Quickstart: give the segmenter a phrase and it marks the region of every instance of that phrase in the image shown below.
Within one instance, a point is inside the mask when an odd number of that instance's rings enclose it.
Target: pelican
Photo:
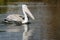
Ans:
[[[28,25],[26,23],[30,22],[29,21],[27,14],[28,15],[34,20],[35,18],[34,17],[28,8],[27,5],[23,4],[22,7],[22,11],[24,15],[23,16],[19,14],[11,14],[9,15],[4,19],[5,23],[14,22],[17,24],[22,25],[20,24],[25,24],[22,26],[24,26],[23,39],[23,40],[27,40],[28,36],[26,34],[28,33],[29,29]]]
[[[28,18],[27,13],[34,21],[35,18],[34,17],[28,8],[27,5],[23,4],[22,7],[22,11],[24,15],[23,16],[19,14],[11,14],[7,16],[7,17],[3,20],[7,23],[12,21],[13,23],[13,21],[19,23],[19,24],[23,24],[28,23]]]

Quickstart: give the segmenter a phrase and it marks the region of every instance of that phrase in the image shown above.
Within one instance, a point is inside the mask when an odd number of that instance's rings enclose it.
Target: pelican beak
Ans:
[[[28,8],[27,5],[22,5],[24,11],[34,20],[35,18],[34,17]]]
[[[27,9],[26,12],[33,20],[35,19],[31,12]]]

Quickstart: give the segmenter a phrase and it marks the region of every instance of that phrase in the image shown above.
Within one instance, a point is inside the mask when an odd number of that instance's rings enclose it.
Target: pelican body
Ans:
[[[25,6],[23,3],[22,7],[22,11],[24,15],[23,16],[19,14],[11,14],[7,16],[4,20],[5,23],[14,22],[20,24],[28,23],[28,18],[27,13],[34,21],[35,18],[34,17],[28,8],[26,4]]]

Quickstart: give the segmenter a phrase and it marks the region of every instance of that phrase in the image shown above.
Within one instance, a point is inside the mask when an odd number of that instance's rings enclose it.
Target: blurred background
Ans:
[[[0,0],[0,5],[5,5],[12,4],[16,4],[16,2],[40,2],[49,3],[47,4],[54,6],[52,5],[58,6],[59,4],[59,0]],[[6,11],[6,8],[2,8],[1,6],[0,11],[2,14],[2,11]]]
[[[47,30],[42,30],[42,29],[39,30],[43,31],[42,34],[40,36],[43,36],[41,37],[41,40],[45,40],[45,39],[42,38],[47,38],[46,40],[60,40],[60,0],[0,0],[0,12],[2,15],[4,13],[7,12],[7,7],[1,7],[1,6],[4,6],[4,5],[6,6],[6,5],[16,5],[16,2],[28,2],[29,3],[29,2],[32,2],[32,3],[44,3],[42,5],[48,5],[48,7],[44,6],[43,7],[41,6],[42,7],[41,10],[40,10],[41,12],[45,12],[45,10],[44,10],[45,8],[49,8],[47,10],[48,13],[47,14],[45,13],[42,14],[43,17],[43,14],[45,15],[48,15],[49,16],[48,19],[52,19],[48,22],[47,23],[44,21],[48,25],[47,27],[44,26],[45,24],[43,24],[44,27],[42,27],[43,29],[47,29]],[[35,15],[36,18],[38,17],[39,18],[41,15],[38,14],[37,12],[37,14],[38,16],[36,17],[36,14]],[[41,26],[41,25],[37,25],[37,26]],[[48,31],[45,33],[45,31]],[[50,17],[49,15],[51,15]],[[36,40],[38,40],[37,38]],[[46,36],[46,35],[48,35]],[[18,40],[20,40],[18,39]],[[39,7],[40,8],[40,7]],[[31,8],[32,9],[32,8]],[[43,10],[42,9],[43,9]],[[42,10],[42,11],[41,11]],[[44,11],[43,10],[44,10]],[[40,20],[40,19],[39,19]],[[49,25],[50,25],[50,26]]]

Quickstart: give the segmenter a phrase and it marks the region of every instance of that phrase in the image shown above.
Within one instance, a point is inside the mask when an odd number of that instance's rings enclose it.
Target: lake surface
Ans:
[[[29,37],[28,36],[29,40],[48,40],[47,31],[48,27],[52,26],[47,24],[48,23],[49,23],[52,18],[52,15],[50,9],[49,11],[50,6],[49,8],[48,4],[40,3],[35,4],[37,3],[27,3],[29,7],[30,10],[35,17],[35,20],[33,20],[30,18],[29,17],[29,21],[32,23],[28,25],[30,29],[29,28],[29,33],[27,33],[32,35]],[[0,32],[0,40],[22,40],[22,36],[24,31],[24,27],[22,26],[17,26],[14,24],[9,25],[3,24],[0,23],[0,29],[0,30],[4,30],[6,32]],[[13,13],[17,13],[17,11],[18,11],[18,14],[21,14],[19,13],[23,14],[21,8],[22,2],[20,5],[20,8],[18,8],[19,10],[15,11],[12,10],[8,11],[10,9],[9,7],[7,11],[6,14],[0,14],[0,22],[5,18],[6,18],[6,16]],[[24,3],[23,2],[23,4],[24,4]],[[10,6],[11,6],[11,5],[10,4]]]

